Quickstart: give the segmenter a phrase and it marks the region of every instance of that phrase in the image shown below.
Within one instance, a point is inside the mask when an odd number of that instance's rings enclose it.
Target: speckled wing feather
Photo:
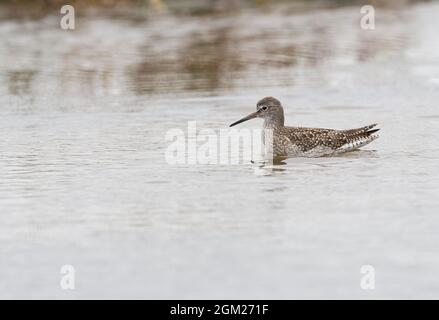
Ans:
[[[377,138],[377,136],[372,134],[380,129],[372,129],[377,125],[375,124],[370,125],[360,128],[345,130],[340,130],[316,128],[288,127],[284,127],[281,134],[287,136],[291,143],[296,146],[304,153],[314,150],[321,150],[322,153],[336,153],[350,151],[365,145]]]

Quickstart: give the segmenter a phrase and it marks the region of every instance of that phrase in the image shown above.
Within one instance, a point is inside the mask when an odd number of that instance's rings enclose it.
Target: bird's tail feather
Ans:
[[[378,135],[373,135],[381,129],[374,129],[377,124],[373,124],[371,125],[354,129],[344,130],[343,132],[346,136],[347,143],[342,146],[337,152],[345,152],[354,150],[366,145],[378,138]]]
[[[380,130],[378,127],[378,129],[374,129],[377,125],[376,123],[363,127],[354,129],[344,130],[343,131],[343,132],[346,136],[348,140],[357,140],[362,138],[366,138],[370,136],[374,133]]]

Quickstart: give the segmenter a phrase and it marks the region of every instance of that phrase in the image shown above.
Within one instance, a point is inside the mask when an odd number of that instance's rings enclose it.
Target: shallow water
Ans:
[[[218,15],[194,17],[166,15],[149,19],[112,18],[103,14],[78,17],[75,31],[61,31],[57,16],[34,20],[0,20],[0,242],[0,298],[421,298],[438,298],[439,178],[437,131],[439,123],[439,44],[437,40],[439,3],[424,3],[411,6],[377,9],[376,30],[364,31],[359,26],[359,7],[296,11],[278,5],[268,9],[244,9],[231,16]],[[270,94],[283,101],[288,125],[340,128],[349,128],[379,122],[382,136],[361,151],[337,157],[310,159],[290,159],[272,168],[258,168],[248,162],[240,165],[170,165],[165,161],[166,131],[175,128],[186,130],[188,121],[197,121],[197,128],[221,129],[254,110],[257,99]],[[72,264],[76,271],[76,290],[62,290],[59,285],[61,265]],[[374,290],[360,289],[362,265],[375,266],[377,284]],[[260,119],[241,126],[259,128]]]

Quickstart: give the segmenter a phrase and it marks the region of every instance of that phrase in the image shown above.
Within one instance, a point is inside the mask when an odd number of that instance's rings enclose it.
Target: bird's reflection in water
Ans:
[[[376,150],[353,150],[353,151],[342,154],[330,155],[325,158],[360,158],[379,158],[379,155],[378,155]]]
[[[282,161],[286,159],[282,158],[273,158],[273,160],[254,160],[256,161],[251,160],[251,163],[254,164],[254,171],[255,175],[259,175],[264,176],[271,175],[276,172],[283,172],[287,170],[278,166],[285,165],[286,165],[286,162]]]
[[[355,151],[349,152],[342,155],[333,155],[315,158],[290,158],[289,163],[297,161],[303,165],[308,165],[320,167],[325,168],[329,168],[337,164],[342,163],[336,160],[342,158],[346,160],[351,161],[351,159],[372,158],[378,158],[376,150],[357,150]],[[271,160],[265,159],[255,160],[251,160],[251,162],[254,166],[255,174],[258,175],[271,175],[276,172],[282,172],[286,171],[286,168],[279,167],[288,164],[286,161],[289,158],[285,157],[275,157]]]

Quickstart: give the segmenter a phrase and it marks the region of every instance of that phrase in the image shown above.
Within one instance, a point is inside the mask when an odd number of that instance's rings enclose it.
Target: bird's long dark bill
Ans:
[[[243,122],[244,122],[257,117],[258,115],[258,111],[253,113],[252,113],[245,117],[231,124],[229,127],[231,127]]]

